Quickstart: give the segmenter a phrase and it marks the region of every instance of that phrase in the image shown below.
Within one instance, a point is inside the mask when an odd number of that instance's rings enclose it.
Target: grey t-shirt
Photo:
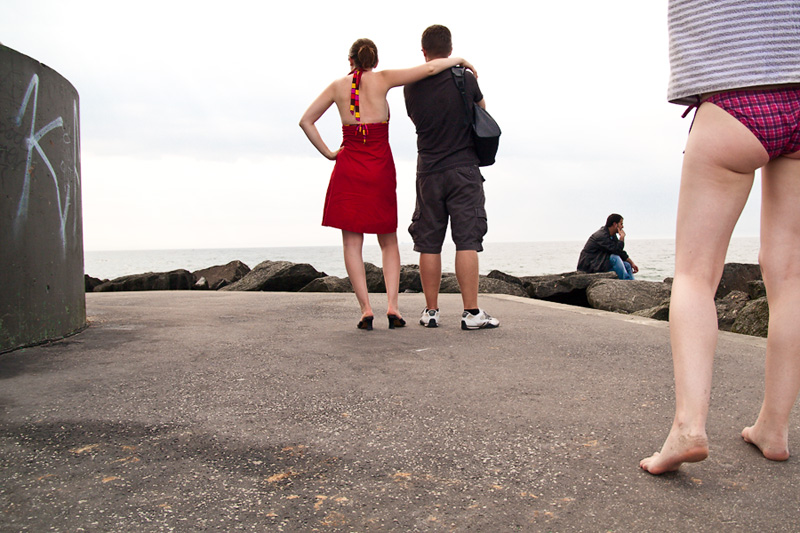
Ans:
[[[475,152],[471,134],[472,106],[469,106],[469,118],[465,120],[466,111],[462,97],[456,85],[450,69],[403,87],[407,113],[416,127],[418,154],[417,174],[423,174],[447,170],[464,166],[478,165],[479,161]],[[477,82],[471,72],[467,71],[465,76],[467,101],[480,102],[483,97]]]
[[[671,71],[667,98],[670,102],[685,105],[697,104],[695,96],[705,93],[755,86],[800,83],[800,7],[797,0],[776,0],[764,1],[742,0],[669,0],[668,11]]]

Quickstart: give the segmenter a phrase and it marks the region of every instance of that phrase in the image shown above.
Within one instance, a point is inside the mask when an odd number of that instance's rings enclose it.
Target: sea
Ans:
[[[264,260],[280,260],[310,264],[319,271],[333,276],[346,277],[341,246],[318,246],[311,247],[238,248],[112,251],[86,251],[84,255],[84,270],[87,275],[101,279],[112,279],[126,275],[182,269],[194,271],[239,260],[252,269]],[[484,251],[479,254],[481,275],[496,270],[515,276],[528,276],[554,274],[574,271],[585,241],[562,241],[558,242],[484,242]],[[650,239],[638,240],[629,238],[626,242],[626,250],[640,269],[635,279],[651,281],[662,281],[674,274],[674,239]],[[737,237],[732,239],[725,262],[754,264],[758,262],[759,239],[755,237]],[[411,243],[400,243],[401,264],[418,264],[418,256]],[[364,260],[378,266],[382,265],[379,245],[365,245],[363,251]],[[442,254],[443,272],[454,272],[454,246],[445,244]]]

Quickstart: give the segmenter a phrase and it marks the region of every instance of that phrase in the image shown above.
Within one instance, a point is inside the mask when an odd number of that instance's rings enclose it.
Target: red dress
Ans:
[[[357,233],[384,234],[397,232],[396,172],[392,154],[388,140],[388,122],[381,123],[350,125],[343,125],[343,148],[338,154],[326,195],[322,225]]]

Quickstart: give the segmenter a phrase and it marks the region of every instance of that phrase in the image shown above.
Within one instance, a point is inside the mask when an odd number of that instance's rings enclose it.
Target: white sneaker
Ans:
[[[489,315],[485,311],[481,310],[477,315],[472,315],[469,311],[464,311],[462,315],[461,326],[462,330],[469,330],[489,328],[495,328],[499,326],[499,321]]]
[[[439,319],[439,309],[431,309],[425,308],[422,313],[419,323],[426,327],[433,328],[438,327]]]

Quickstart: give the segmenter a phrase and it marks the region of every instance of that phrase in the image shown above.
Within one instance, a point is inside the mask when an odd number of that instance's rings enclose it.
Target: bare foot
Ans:
[[[779,436],[773,439],[769,435],[761,434],[756,430],[756,425],[744,428],[742,432],[742,437],[746,442],[754,445],[761,451],[765,458],[775,461],[784,461],[788,459],[790,455],[788,447],[788,438],[785,436]]]
[[[683,462],[698,462],[708,458],[708,442],[706,436],[688,436],[682,435],[674,436],[670,433],[660,452],[656,453],[640,462],[640,467],[650,473],[656,475],[677,470]]]

